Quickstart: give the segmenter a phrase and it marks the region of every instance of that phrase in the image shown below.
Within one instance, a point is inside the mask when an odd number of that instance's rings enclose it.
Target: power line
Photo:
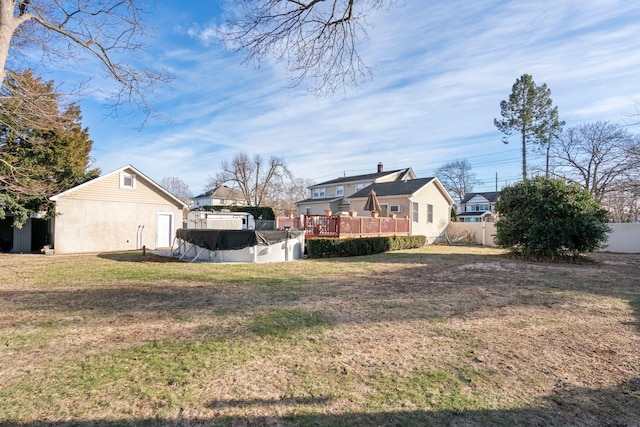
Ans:
[[[336,177],[348,175],[357,175],[361,173],[371,172],[371,168],[351,169],[326,174],[317,178],[318,180],[330,177]],[[427,162],[428,163],[419,163],[411,166],[418,176],[418,171],[423,172],[430,169],[419,168],[423,166],[436,165],[440,166],[447,163],[460,159],[459,156],[458,158],[451,160]],[[472,166],[487,166],[505,164],[518,160],[519,157],[504,159],[494,160],[472,164]],[[472,156],[464,156],[463,159],[473,159],[509,153],[515,152],[519,152],[520,148],[502,151],[476,155]]]

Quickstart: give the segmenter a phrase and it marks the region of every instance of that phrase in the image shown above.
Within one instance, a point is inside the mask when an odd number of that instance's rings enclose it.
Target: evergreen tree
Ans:
[[[22,226],[31,215],[41,211],[51,214],[51,205],[48,198],[99,175],[99,170],[95,169],[89,170],[92,143],[88,133],[88,129],[81,126],[81,109],[75,104],[63,105],[59,94],[54,91],[53,81],[45,82],[34,76],[31,70],[18,73],[10,73],[2,89],[2,97],[0,104],[0,219],[9,214],[13,215],[15,226]]]
[[[553,257],[565,254],[576,255],[580,253],[593,251],[601,247],[605,241],[609,230],[607,223],[609,214],[590,193],[579,185],[567,184],[563,180],[539,178],[526,180],[505,188],[500,193],[500,197],[496,204],[496,209],[499,213],[499,218],[496,224],[496,241],[499,246],[512,249],[525,254],[541,257]]]
[[[509,142],[507,138],[514,133],[520,133],[522,144],[522,158],[523,180],[527,178],[527,170],[526,157],[527,143],[534,143],[546,148],[547,156],[547,177],[549,169],[549,151],[551,143],[561,132],[565,122],[559,121],[557,107],[552,106],[551,92],[547,85],[537,86],[530,75],[524,73],[514,84],[508,100],[503,100],[500,104],[502,120],[494,119],[495,126],[507,136],[502,140],[505,144]]]

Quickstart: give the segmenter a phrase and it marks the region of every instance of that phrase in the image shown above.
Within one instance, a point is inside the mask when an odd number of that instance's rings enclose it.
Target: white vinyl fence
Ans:
[[[451,222],[447,230],[447,236],[452,243],[460,243],[475,244],[487,246],[496,246],[494,240],[495,230],[495,223],[489,222],[465,223],[467,222]],[[625,253],[640,253],[640,223],[610,223],[609,225],[612,230],[609,234],[607,239],[606,246],[602,251]]]
[[[608,237],[607,246],[603,251],[626,253],[640,253],[640,223],[610,223],[609,225],[612,230]]]
[[[451,222],[446,232],[449,239],[452,244],[458,243],[463,244],[475,244],[494,247],[496,245],[494,241],[494,236],[496,232],[495,223],[491,222]]]

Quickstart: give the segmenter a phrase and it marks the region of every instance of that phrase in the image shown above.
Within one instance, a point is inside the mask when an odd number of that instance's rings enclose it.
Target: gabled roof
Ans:
[[[48,198],[52,201],[57,201],[58,199],[76,191],[108,177],[126,170],[129,170],[139,177],[146,181],[160,192],[167,196],[171,200],[183,208],[188,207],[185,203],[156,183],[151,179],[135,168],[131,165],[127,165],[118,169],[91,180]]]
[[[381,172],[374,173],[354,176],[342,177],[316,184],[309,187],[310,188],[336,184],[363,181],[374,181],[379,178],[394,174],[400,173],[400,180],[407,174],[411,171],[411,168],[405,168],[391,171]]]
[[[435,177],[429,177],[427,178],[422,178],[403,181],[396,181],[380,183],[375,183],[368,186],[349,196],[348,199],[361,198],[367,198],[373,189],[378,197],[412,195],[426,185],[435,180]]]
[[[294,203],[296,204],[300,204],[321,203],[332,202],[337,201],[342,199],[342,197],[332,197],[328,198],[308,198]]]
[[[467,193],[464,198],[461,202],[461,203],[465,203],[472,199],[474,197],[478,195],[482,196],[490,202],[495,202],[498,200],[499,196],[499,192],[483,192],[481,193]]]
[[[241,191],[233,188],[223,185],[214,188],[202,194],[193,198],[195,199],[206,198],[210,198],[214,197],[216,198],[232,200],[245,200],[243,195]]]

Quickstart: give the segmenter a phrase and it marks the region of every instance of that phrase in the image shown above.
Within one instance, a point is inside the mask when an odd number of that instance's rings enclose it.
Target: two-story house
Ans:
[[[379,183],[408,180],[416,178],[415,174],[411,168],[402,169],[384,172],[383,163],[378,163],[376,173],[345,177],[338,178],[317,184],[309,187],[312,197],[296,202],[298,209],[298,215],[318,215],[325,214],[326,211],[331,211],[332,213],[345,212],[352,210],[350,206],[349,196],[375,183]],[[385,204],[383,212],[379,212],[380,216],[387,216],[389,212],[384,209],[388,209]]]
[[[193,198],[192,207],[195,208],[206,206],[248,206],[249,204],[240,190],[221,185],[214,188]]]
[[[485,192],[481,193],[467,193],[461,202],[459,212],[456,216],[460,222],[493,222],[496,215],[495,205],[499,196],[499,192]]]
[[[371,213],[365,208],[367,199],[373,189],[380,205],[379,217],[391,217],[395,215],[402,218],[407,217],[410,221],[410,235],[426,235],[428,244],[434,242],[448,226],[450,219],[451,207],[454,201],[444,187],[436,177],[417,178],[411,168],[402,169],[385,172],[382,163],[378,163],[377,173],[339,178],[311,186],[311,198],[297,202],[299,215],[325,215],[329,210],[333,214],[349,214],[357,216],[367,216]]]

